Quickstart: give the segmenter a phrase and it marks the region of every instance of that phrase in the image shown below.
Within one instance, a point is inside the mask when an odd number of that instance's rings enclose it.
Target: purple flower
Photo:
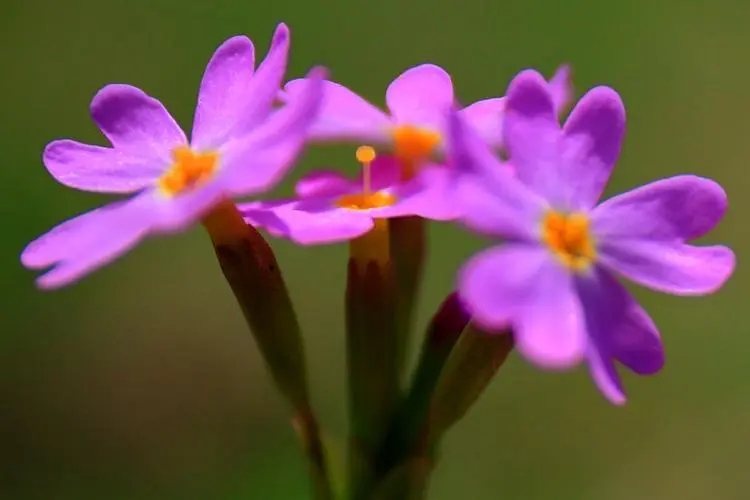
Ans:
[[[477,176],[474,183],[462,182],[460,197],[466,224],[479,232],[506,238],[506,246],[490,248],[473,257],[460,272],[458,288],[478,323],[493,326],[513,324],[519,351],[532,361],[547,368],[567,368],[586,358],[596,385],[613,403],[624,403],[625,397],[614,363],[615,359],[638,374],[655,374],[664,364],[663,350],[658,331],[650,318],[614,276],[621,275],[652,289],[678,295],[702,295],[717,291],[734,271],[734,252],[723,246],[693,246],[686,243],[708,232],[720,221],[727,207],[726,193],[716,182],[687,174],[660,180],[597,204],[620,152],[625,126],[625,110],[618,94],[608,87],[593,88],[578,103],[561,129],[556,119],[553,102],[543,78],[533,70],[520,73],[509,85],[504,122],[504,140],[517,176],[509,175],[460,116],[451,114],[451,142],[457,161],[473,164]]]
[[[52,267],[37,282],[41,288],[55,288],[69,284],[120,256],[149,234],[180,232],[195,223],[225,198],[262,192],[280,181],[303,145],[307,130],[320,105],[324,72],[314,69],[296,99],[276,112],[272,108],[286,68],[289,39],[289,29],[281,23],[276,30],[268,55],[255,71],[253,43],[245,36],[232,37],[219,47],[208,64],[201,84],[190,143],[183,132],[161,103],[135,87],[124,85],[108,85],[98,92],[91,102],[91,115],[113,147],[89,145],[70,140],[58,140],[48,144],[43,155],[44,165],[59,182],[81,190],[111,193],[136,193],[127,200],[111,204],[68,220],[28,245],[20,257],[27,268],[42,269]]]
[[[325,170],[312,173],[300,180],[296,186],[297,198],[291,200],[247,203],[239,207],[247,222],[255,226],[264,228],[274,235],[288,238],[302,245],[326,244],[347,241],[365,234],[375,226],[376,220],[413,215],[435,220],[448,220],[456,217],[451,205],[445,203],[451,177],[449,169],[436,165],[426,165],[413,179],[403,182],[400,177],[400,163],[392,156],[380,156],[374,159],[374,151],[365,145],[357,150],[357,158],[365,167],[357,179],[348,179],[337,172]]]
[[[325,83],[323,104],[320,114],[310,130],[310,138],[316,140],[353,140],[393,146],[395,155],[405,164],[412,165],[425,159],[435,150],[441,149],[446,130],[445,110],[454,106],[455,100],[451,76],[443,69],[433,64],[424,64],[412,68],[399,75],[388,87],[385,96],[388,112],[384,112],[342,85],[329,81]],[[500,146],[502,135],[496,126],[504,109],[504,98],[492,98],[479,101],[461,110],[460,115],[474,127],[486,141],[495,146]],[[567,105],[572,95],[569,69],[565,66],[557,70],[549,84],[557,110],[561,109]],[[288,83],[282,96],[292,97],[302,88],[303,80],[295,80]]]

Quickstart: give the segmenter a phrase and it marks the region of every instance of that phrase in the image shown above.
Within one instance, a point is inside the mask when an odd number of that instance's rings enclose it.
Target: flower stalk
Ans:
[[[235,206],[229,202],[223,202],[203,219],[203,224],[210,236],[222,271],[234,294],[261,353],[263,359],[277,387],[292,406],[294,413],[292,422],[301,440],[303,449],[308,460],[315,500],[329,500],[333,498],[329,482],[325,454],[319,427],[310,404],[303,344],[299,325],[279,267],[272,249],[258,231],[245,223]]]
[[[375,227],[367,234],[351,241],[345,302],[350,431],[349,454],[349,493],[351,499],[367,498],[371,491],[376,456],[399,397],[399,381],[396,363],[397,341],[394,330],[396,323],[396,285],[394,269],[390,258],[388,220],[376,220]]]
[[[427,435],[426,440],[433,449],[448,429],[463,418],[487,387],[506,360],[514,345],[513,333],[509,330],[488,332],[472,322],[469,323],[462,332],[445,363],[432,395],[427,416],[426,429]]]
[[[393,474],[394,470],[410,460],[419,459],[429,463],[427,439],[427,417],[434,391],[447,360],[455,344],[469,321],[469,316],[458,299],[457,293],[450,293],[439,307],[429,324],[420,355],[408,393],[401,402],[398,413],[382,445],[377,468],[378,477],[385,477]]]
[[[91,99],[91,116],[109,143],[104,147],[62,138],[48,143],[42,156],[45,167],[58,182],[78,190],[131,196],[72,218],[31,242],[20,255],[24,267],[41,271],[36,284],[45,290],[65,287],[123,256],[149,235],[179,233],[201,222],[210,235],[216,256],[276,386],[293,408],[292,422],[308,461],[315,500],[422,500],[444,434],[470,410],[517,344],[519,353],[541,369],[569,369],[585,362],[598,389],[612,404],[625,404],[626,395],[617,365],[640,375],[655,375],[664,365],[664,350],[658,327],[618,278],[623,277],[648,288],[675,295],[709,295],[719,290],[733,274],[736,256],[726,245],[693,245],[719,223],[728,208],[727,194],[717,182],[696,175],[665,178],[602,201],[603,194],[620,155],[626,128],[625,106],[616,90],[602,85],[587,91],[560,125],[573,94],[568,66],[561,67],[550,81],[533,69],[515,75],[506,93],[462,107],[457,102],[450,74],[434,64],[422,64],[401,73],[385,90],[387,113],[327,77],[324,68],[313,68],[305,78],[286,81],[290,29],[282,22],[276,28],[266,57],[256,66],[255,44],[246,36],[231,36],[212,55],[201,82],[192,129],[188,135],[157,99],[128,84],[107,84]],[[350,428],[347,485],[337,471],[335,442],[323,436],[311,405],[301,330],[274,253],[256,227],[303,245],[350,242],[345,307]],[[429,325],[409,391],[400,393],[426,256],[426,221],[455,221],[496,243],[467,260],[458,272],[456,291],[447,296]],[[356,139],[391,148],[393,153],[376,156],[373,146],[359,146],[356,157],[364,169],[357,180],[332,171],[312,172],[298,182],[294,200],[252,200],[237,207],[230,200],[258,197],[280,184],[308,142]],[[445,164],[430,161],[438,152]]]
[[[426,253],[426,241],[427,221],[421,217],[415,216],[393,218],[389,221],[390,239],[390,249],[396,272],[397,286],[397,330],[396,335],[398,343],[397,360],[397,369],[400,376],[404,375],[406,371],[410,343],[412,335],[415,308],[418,301],[423,272]]]

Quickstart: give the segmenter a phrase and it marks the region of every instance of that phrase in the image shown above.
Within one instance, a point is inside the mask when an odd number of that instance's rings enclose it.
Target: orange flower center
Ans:
[[[173,163],[170,168],[157,182],[159,189],[164,193],[170,196],[174,196],[199,186],[210,180],[216,170],[219,157],[218,153],[213,152],[205,153],[196,153],[186,146],[180,146],[173,151]]]
[[[441,141],[440,135],[435,131],[407,125],[397,127],[392,131],[392,135],[394,143],[394,153],[401,164],[403,169],[403,178],[406,180],[414,176],[420,163],[427,159],[434,151]]]
[[[382,192],[372,192],[371,183],[371,163],[374,161],[376,154],[373,148],[369,146],[360,146],[356,152],[356,158],[362,164],[363,170],[363,181],[362,192],[358,193],[342,195],[337,201],[336,205],[342,208],[346,208],[358,210],[363,210],[377,208],[392,205],[397,200],[393,195]]]
[[[587,268],[596,257],[596,252],[593,239],[590,230],[590,222],[587,216],[581,213],[564,214],[550,210],[545,216],[542,228],[542,239],[548,247],[564,264],[574,270],[582,270]]]

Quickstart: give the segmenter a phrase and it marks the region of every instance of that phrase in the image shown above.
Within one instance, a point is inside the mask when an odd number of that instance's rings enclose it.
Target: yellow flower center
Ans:
[[[402,177],[407,180],[413,177],[420,163],[427,159],[434,151],[441,141],[440,135],[435,131],[407,125],[397,127],[392,131],[392,135],[394,143],[394,153],[401,164],[403,171]]]
[[[337,206],[350,209],[363,210],[383,207],[392,205],[395,201],[395,196],[386,193],[376,192],[371,194],[361,193],[344,195],[339,198],[337,202]]]
[[[360,146],[356,152],[356,158],[362,164],[363,170],[363,181],[362,192],[358,193],[342,195],[336,202],[337,207],[359,210],[363,210],[377,208],[392,205],[396,200],[394,196],[390,194],[382,192],[372,192],[371,183],[371,163],[375,160],[376,154],[373,148],[369,146]]]
[[[216,171],[219,156],[216,152],[202,153],[197,153],[186,146],[180,146],[173,151],[173,163],[171,167],[157,182],[159,189],[164,193],[170,196],[174,196],[199,186],[209,180]]]
[[[593,239],[590,230],[590,222],[587,216],[581,213],[564,214],[554,211],[550,211],[545,216],[542,227],[542,239],[548,247],[565,265],[577,271],[586,269],[596,257],[596,252]]]
[[[366,272],[368,266],[373,263],[379,266],[385,265],[390,260],[388,219],[374,219],[374,226],[369,232],[350,241],[350,256],[353,262],[360,267],[360,272]],[[363,167],[362,192],[343,195],[335,202],[338,207],[356,210],[364,210],[388,206],[393,204],[396,200],[395,196],[382,192],[372,192],[371,179],[371,164],[376,156],[375,150],[369,146],[360,146],[356,152],[356,157]]]

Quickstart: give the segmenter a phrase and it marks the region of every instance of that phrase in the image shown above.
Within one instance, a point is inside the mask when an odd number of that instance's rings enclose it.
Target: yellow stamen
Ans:
[[[363,195],[370,195],[371,185],[371,164],[374,160],[376,156],[375,150],[369,146],[364,145],[357,148],[355,155],[357,160],[362,164],[363,172]]]
[[[590,230],[590,222],[587,216],[581,213],[564,214],[554,211],[550,211],[545,216],[542,227],[542,238],[545,243],[564,264],[574,270],[578,271],[586,269],[596,257],[595,245]]]
[[[363,173],[363,185],[361,193],[347,194],[340,197],[337,201],[336,205],[342,208],[346,208],[358,210],[363,210],[377,208],[391,205],[396,201],[393,195],[383,192],[372,192],[371,177],[371,164],[374,160],[376,156],[375,150],[369,146],[360,146],[356,151],[355,155],[357,160],[362,163]]]
[[[187,146],[177,147],[173,152],[173,156],[174,162],[171,167],[157,182],[159,189],[166,195],[173,196],[196,187],[204,183],[210,179],[215,172],[219,158],[218,154],[213,152],[203,153],[197,153],[193,151]]]
[[[385,192],[372,190],[371,177],[371,165],[376,157],[376,152],[372,147],[364,145],[357,148],[355,157],[362,165],[363,171],[362,192],[342,195],[335,203],[339,207],[354,210],[367,210],[391,205],[397,200],[394,196]],[[374,219],[374,226],[369,232],[350,241],[350,257],[364,272],[369,264],[374,263],[379,266],[386,265],[390,258],[389,251],[388,219]]]
[[[370,164],[375,159],[376,155],[375,149],[370,146],[365,145],[358,147],[355,154],[357,161],[363,164]]]
[[[431,155],[439,144],[441,140],[440,136],[437,132],[430,130],[408,125],[404,125],[395,128],[392,132],[394,144],[394,154],[401,163],[403,171],[402,177],[406,180],[414,176],[419,165]]]

